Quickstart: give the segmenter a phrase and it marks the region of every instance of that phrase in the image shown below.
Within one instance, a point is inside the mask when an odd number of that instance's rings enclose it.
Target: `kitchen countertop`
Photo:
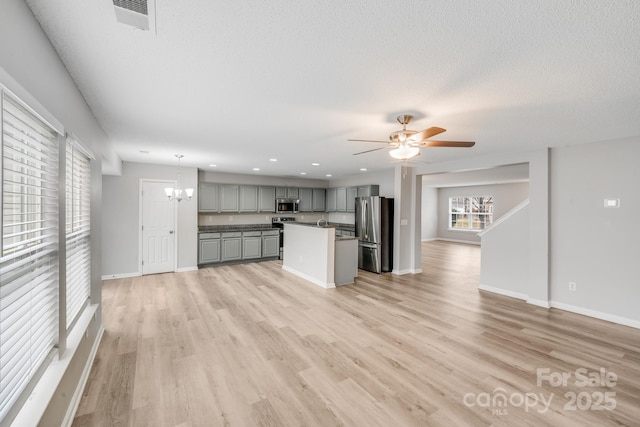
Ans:
[[[273,227],[269,224],[244,224],[242,225],[220,225],[198,226],[198,233],[224,232],[241,231],[262,231],[278,229],[275,227]]]

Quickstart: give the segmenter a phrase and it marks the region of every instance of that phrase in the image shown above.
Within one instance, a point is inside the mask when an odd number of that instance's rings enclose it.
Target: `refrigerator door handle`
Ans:
[[[367,216],[368,206],[368,201],[369,200],[365,199],[363,201],[364,205],[363,212],[362,224],[365,224],[365,240],[368,241],[369,239],[367,222],[366,219],[370,217]]]

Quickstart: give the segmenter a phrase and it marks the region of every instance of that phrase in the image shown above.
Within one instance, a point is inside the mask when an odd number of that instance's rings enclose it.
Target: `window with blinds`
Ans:
[[[58,325],[58,154],[57,133],[6,92],[1,92],[2,168],[0,287],[0,421],[4,417],[52,352],[57,341]]]
[[[90,191],[91,186],[90,161],[77,141],[72,137],[68,135],[66,149],[66,311],[66,328],[70,327],[88,301],[90,293]]]

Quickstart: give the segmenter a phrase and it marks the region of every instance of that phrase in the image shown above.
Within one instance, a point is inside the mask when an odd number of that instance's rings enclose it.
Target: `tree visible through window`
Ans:
[[[493,196],[476,196],[474,197],[453,197],[449,198],[449,228],[455,230],[467,230],[478,231],[482,230],[488,226],[493,222]]]

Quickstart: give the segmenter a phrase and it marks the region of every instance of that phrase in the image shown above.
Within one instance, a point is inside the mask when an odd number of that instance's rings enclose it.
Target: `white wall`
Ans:
[[[626,140],[552,149],[550,166],[551,186],[550,281],[552,302],[571,306],[566,308],[578,308],[636,321],[635,327],[640,327],[640,282],[636,265],[639,253],[640,231],[638,224],[638,213],[640,209],[640,198],[638,164],[640,157],[640,137]],[[620,208],[604,208],[604,198],[620,198]],[[577,282],[577,291],[568,291],[569,281]]]
[[[103,234],[110,237],[103,240],[102,250],[103,256],[103,277],[117,276],[131,276],[140,274],[141,270],[139,206],[140,179],[158,179],[177,180],[177,167],[162,165],[135,163],[123,163],[122,176],[103,176],[103,207],[104,219],[102,225]],[[195,189],[193,200],[184,200],[178,203],[177,251],[178,255],[177,264],[178,270],[197,268],[197,233],[198,229],[197,196],[197,168],[181,167],[181,187]]]
[[[477,231],[469,232],[467,231],[449,230],[448,217],[449,198],[457,196],[494,196],[494,221],[496,220],[528,197],[528,183],[513,183],[509,184],[502,184],[456,187],[448,187],[438,189],[438,209],[437,232],[438,238],[445,239],[464,241],[472,243],[479,243],[480,239],[477,235]]]
[[[395,193],[394,182],[395,176],[393,167],[379,172],[363,172],[362,174],[354,175],[339,179],[334,179],[330,181],[328,187],[343,187],[363,185],[379,185],[379,196],[393,198]]]
[[[421,240],[424,241],[435,240],[438,236],[437,227],[439,214],[438,209],[438,190],[435,188],[423,186],[422,188],[421,217]]]
[[[3,0],[0,9],[0,76],[7,75],[63,125],[67,131],[73,132],[83,144],[93,151],[97,159],[92,163],[91,214],[91,299],[93,304],[101,304],[101,226],[102,216],[101,199],[102,183],[100,175],[104,168],[117,167],[119,160],[106,135],[92,113],[40,26],[23,0]],[[76,350],[56,387],[55,392],[46,409],[40,425],[61,425],[82,377],[83,370],[90,364],[92,347],[98,343],[102,326],[101,310],[99,309],[85,331],[80,331],[84,337],[75,349],[69,348],[67,355]],[[19,95],[20,90],[9,88]]]
[[[517,211],[510,211],[508,215],[501,217],[502,221],[495,222],[494,225],[482,232],[482,250],[480,283],[479,288],[522,299],[529,300],[529,295],[523,293],[522,281],[529,277],[529,225],[530,221],[528,204],[523,207],[519,206]]]

